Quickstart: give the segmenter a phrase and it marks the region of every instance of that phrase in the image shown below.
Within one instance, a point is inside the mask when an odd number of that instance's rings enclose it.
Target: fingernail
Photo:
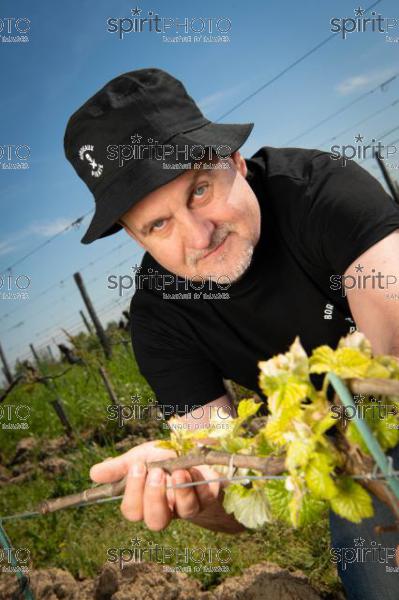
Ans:
[[[130,474],[134,477],[140,477],[144,475],[145,473],[145,466],[143,463],[139,462],[133,464],[130,470]]]
[[[148,480],[150,485],[159,485],[161,482],[163,478],[163,470],[158,468],[155,468],[151,469],[148,476]]]

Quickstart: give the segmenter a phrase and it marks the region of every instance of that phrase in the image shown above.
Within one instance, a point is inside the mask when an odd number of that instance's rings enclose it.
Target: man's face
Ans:
[[[217,280],[221,276],[227,277],[232,282],[240,278],[249,266],[254,248],[260,237],[260,210],[258,200],[245,178],[247,171],[246,163],[237,151],[229,158],[222,161],[229,164],[229,169],[206,169],[190,170],[147,195],[122,216],[122,223],[126,231],[161,265],[174,274],[194,280],[207,279]]]

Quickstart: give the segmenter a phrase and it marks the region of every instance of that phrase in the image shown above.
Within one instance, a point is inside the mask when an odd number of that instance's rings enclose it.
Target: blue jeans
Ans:
[[[372,530],[375,525],[389,525],[394,523],[395,517],[387,505],[373,497],[374,513],[373,518],[365,519],[359,524],[355,524],[343,519],[331,511],[330,516],[330,524],[332,552],[348,600],[399,600],[399,569],[392,555],[399,544],[399,531],[377,534]],[[394,468],[399,470],[399,445],[388,453],[393,459]],[[380,544],[379,558],[376,550],[372,552],[373,547],[377,549]],[[365,551],[366,547],[369,551]]]

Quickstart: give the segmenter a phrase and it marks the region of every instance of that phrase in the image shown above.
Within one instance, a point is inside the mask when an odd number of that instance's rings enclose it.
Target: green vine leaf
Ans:
[[[327,346],[322,346],[314,350],[309,362],[311,373],[326,373],[330,371],[335,373],[342,378],[352,378],[365,377],[371,364],[371,359],[366,355],[354,348],[350,348],[346,347],[340,348],[335,351]]]
[[[240,401],[238,407],[237,411],[239,419],[245,420],[253,416],[257,413],[260,408],[262,404],[256,402],[252,399],[245,399]]]
[[[308,489],[318,499],[330,500],[338,494],[338,489],[331,475],[333,467],[332,461],[324,454],[315,454],[312,460],[307,467],[305,473],[305,478]]]
[[[374,513],[371,497],[363,487],[347,476],[339,481],[338,492],[330,501],[331,509],[340,516],[354,523],[359,523],[362,519],[371,517]]]
[[[293,524],[290,518],[289,507],[289,503],[292,498],[292,492],[288,491],[285,486],[285,482],[280,480],[272,480],[266,485],[265,489],[273,517],[273,520],[277,520],[292,525]],[[326,502],[318,500],[308,493],[305,493],[302,498],[301,508],[298,515],[297,524],[298,527],[306,526],[318,521],[327,510],[327,506]]]
[[[264,457],[270,455],[273,451],[273,446],[269,442],[265,433],[264,429],[261,429],[254,439],[254,448],[256,456]]]
[[[298,468],[304,468],[308,463],[314,452],[316,441],[313,437],[302,438],[293,439],[288,445],[286,456],[285,465],[289,471],[293,471]]]
[[[252,529],[256,529],[271,521],[271,512],[267,496],[265,492],[264,486],[256,486],[247,488],[240,484],[231,484],[225,489],[223,505],[225,510],[228,514],[234,514],[235,518],[246,527]]]

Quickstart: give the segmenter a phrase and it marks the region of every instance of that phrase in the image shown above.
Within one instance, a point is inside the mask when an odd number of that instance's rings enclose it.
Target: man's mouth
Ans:
[[[226,240],[229,236],[231,234],[227,234],[225,238],[214,248],[202,257],[200,260],[202,260],[209,257],[210,256],[212,256],[219,252],[222,248],[223,247]]]

